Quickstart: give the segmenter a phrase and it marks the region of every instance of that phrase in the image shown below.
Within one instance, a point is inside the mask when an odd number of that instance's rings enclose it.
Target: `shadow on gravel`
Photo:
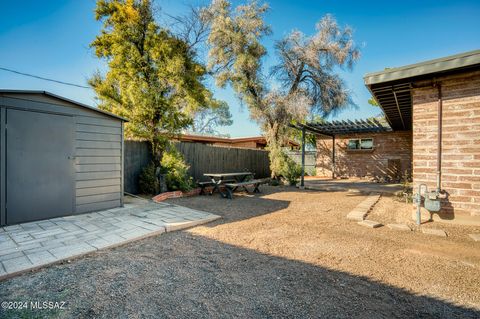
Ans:
[[[392,196],[396,192],[402,190],[402,185],[397,183],[380,183],[351,179],[353,180],[345,179],[310,179],[305,181],[305,184],[307,187],[311,187],[318,190],[324,190],[326,191],[331,190],[346,191],[350,190],[367,193],[372,192],[377,192],[387,196]]]
[[[213,318],[263,318],[267,317],[320,318],[479,318],[480,312],[430,297],[415,295],[404,290],[343,272],[328,269],[301,262],[263,254],[184,232],[175,232],[88,256],[69,264],[53,266],[36,273],[23,275],[0,283],[0,301],[67,301],[67,310],[0,310],[0,318],[32,317],[89,318]]]
[[[223,218],[203,226],[207,227],[213,227],[222,224],[239,221],[274,213],[289,207],[291,201],[268,198],[266,196],[276,193],[302,193],[306,195],[320,192],[316,190],[301,190],[295,187],[270,187],[257,194],[241,192],[236,193],[232,200],[220,197],[218,194],[211,195],[196,196],[193,201],[192,198],[186,198],[170,199],[165,202],[212,213],[223,217]],[[350,192],[345,195],[351,197],[359,196],[360,197],[365,197],[365,194],[354,192]]]

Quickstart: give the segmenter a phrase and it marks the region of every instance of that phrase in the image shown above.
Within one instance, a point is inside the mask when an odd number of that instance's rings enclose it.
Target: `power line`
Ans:
[[[87,89],[91,89],[91,87],[81,85],[73,83],[66,82],[48,78],[43,77],[26,73],[21,72],[14,70],[2,67],[0,67],[0,70],[2,70],[10,72],[21,75],[30,77],[43,80],[57,83],[65,85],[73,86]]]

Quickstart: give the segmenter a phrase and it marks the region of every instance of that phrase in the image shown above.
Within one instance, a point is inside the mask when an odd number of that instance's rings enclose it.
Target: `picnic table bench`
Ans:
[[[205,193],[205,188],[209,186],[213,186],[213,188],[209,194],[212,195],[216,190],[220,193],[222,197],[232,199],[233,193],[238,187],[242,187],[248,192],[250,191],[245,187],[250,185],[254,186],[254,192],[259,192],[259,185],[266,182],[265,180],[257,179],[253,179],[254,174],[250,172],[238,172],[234,173],[205,173],[204,176],[209,177],[212,181],[197,183],[202,188],[200,193]],[[221,186],[225,186],[226,192],[225,192],[220,189]]]
[[[211,181],[207,181],[203,182],[197,182],[197,184],[200,188],[200,191],[199,195],[202,195],[206,194],[205,190],[207,187],[214,186],[215,184],[215,182]],[[236,182],[236,180],[232,179],[230,180],[225,180],[222,182],[226,183],[229,183]],[[210,196],[213,192],[213,189],[210,193]]]
[[[255,179],[251,180],[242,182],[226,183],[225,184],[227,192],[226,197],[230,199],[233,199],[233,192],[239,188],[240,187],[241,187],[248,193],[250,193],[248,189],[247,190],[247,186],[254,186],[253,193],[260,193],[259,187],[260,185],[268,182],[268,179]]]

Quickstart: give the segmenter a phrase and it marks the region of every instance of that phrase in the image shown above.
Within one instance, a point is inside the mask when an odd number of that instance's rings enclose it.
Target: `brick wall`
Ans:
[[[255,141],[248,141],[244,142],[238,142],[232,143],[232,147],[252,148],[257,148],[257,142]]]
[[[442,189],[445,189],[449,196],[444,202],[442,212],[446,214],[463,213],[474,215],[480,215],[480,71],[436,79],[442,84],[443,106],[442,121],[443,125],[442,140]],[[437,119],[438,97],[437,88],[429,87],[414,89],[412,93],[413,105],[413,173],[415,191],[420,183],[424,183],[434,190],[436,186],[437,132]],[[418,83],[415,85],[421,85],[427,83]]]
[[[412,136],[410,131],[404,132],[366,133],[336,136],[336,177],[359,177],[364,178],[387,179],[396,175],[391,165],[397,159],[400,163],[399,172],[402,176],[405,171],[410,175],[411,174],[412,144]],[[332,147],[333,143],[331,137],[317,136],[317,176],[332,177]],[[347,150],[348,139],[356,139],[359,138],[373,138],[374,150]]]
[[[210,143],[210,145],[226,147],[243,148],[249,148],[256,149],[257,147],[257,143],[254,141],[248,141],[244,142],[239,142],[235,143],[229,142],[216,142]]]

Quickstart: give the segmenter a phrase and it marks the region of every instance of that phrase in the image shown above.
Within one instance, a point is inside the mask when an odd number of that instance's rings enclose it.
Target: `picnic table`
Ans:
[[[237,172],[233,173],[205,173],[204,176],[211,178],[211,182],[204,182],[199,184],[202,188],[202,193],[204,193],[204,188],[207,186],[213,186],[213,188],[210,192],[211,196],[216,190],[220,193],[222,197],[233,199],[233,193],[238,187],[242,187],[245,191],[249,192],[246,186],[251,185],[255,186],[253,192],[260,192],[258,188],[261,183],[264,183],[264,180],[257,180],[253,179],[254,174],[250,172]],[[223,192],[220,188],[223,184],[226,188],[226,192]]]
[[[211,190],[210,195],[217,191],[224,197],[226,197],[226,194],[220,190],[220,185],[231,182],[243,182],[247,179],[254,176],[254,174],[250,172],[236,172],[232,173],[206,173],[203,175],[211,179],[211,181],[203,184],[208,186],[212,185],[213,189]]]

